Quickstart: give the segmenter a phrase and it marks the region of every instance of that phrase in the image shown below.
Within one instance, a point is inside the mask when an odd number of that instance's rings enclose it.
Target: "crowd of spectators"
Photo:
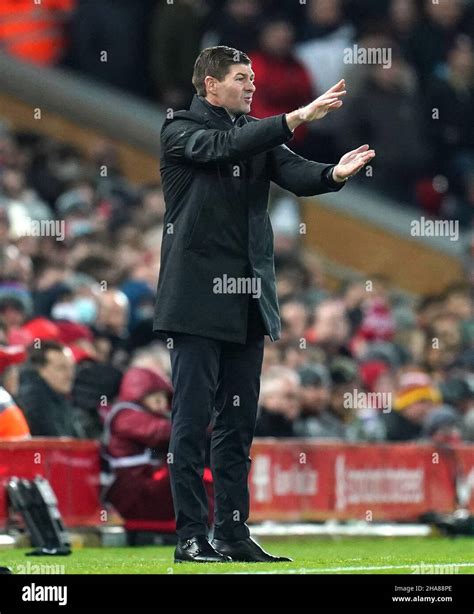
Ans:
[[[170,367],[167,346],[152,334],[155,289],[159,271],[164,203],[161,188],[156,182],[136,187],[121,174],[119,157],[109,143],[93,144],[90,156],[64,143],[36,134],[12,131],[3,123],[0,136],[0,437],[29,436],[101,437],[105,417],[119,397],[122,379],[132,368],[155,373],[164,384],[162,392],[168,394]],[[331,438],[353,441],[401,441],[431,438],[447,443],[461,440],[474,441],[474,324],[472,295],[474,276],[417,301],[395,289],[382,275],[342,280],[339,288],[333,291],[320,260],[293,238],[288,238],[275,210],[274,217],[278,293],[282,320],[282,338],[275,344],[266,339],[257,436]],[[102,171],[105,158],[108,162],[106,178]],[[31,222],[48,224],[42,229]]]
[[[202,47],[224,43],[249,53],[257,79],[253,113],[261,117],[297,108],[345,75],[351,94],[344,109],[308,131],[299,130],[291,147],[319,161],[333,161],[339,153],[367,140],[377,151],[377,167],[368,185],[400,199],[418,203],[429,213],[453,218],[469,228],[474,203],[473,84],[473,3],[468,0],[308,0],[302,3],[290,0],[172,0],[102,0],[45,0],[35,8],[62,28],[62,37],[50,51],[23,45],[28,35],[8,45],[8,31],[0,30],[3,49],[42,64],[60,64],[175,109],[186,106],[192,97],[191,76],[195,58]],[[159,183],[135,186],[123,176],[117,152],[109,143],[96,143],[88,155],[68,144],[33,133],[15,132],[0,122],[0,437],[57,436],[100,438],[108,412],[120,396],[125,376],[138,370],[158,375],[162,395],[169,395],[170,366],[167,347],[151,333],[155,290],[159,271],[164,202]],[[394,289],[383,275],[342,280],[339,288],[331,291],[322,262],[298,243],[296,203],[284,195],[272,211],[275,233],[276,264],[283,337],[276,343],[266,342],[256,435],[366,441],[399,441],[429,439],[439,442],[474,441],[474,372],[473,255],[468,256],[466,280],[415,301]],[[344,62],[344,52],[354,46],[391,49],[391,67]],[[36,233],[32,222],[56,223]],[[169,419],[169,404],[161,417]],[[105,49],[106,61],[97,58]]]
[[[191,83],[194,62],[201,48],[219,43],[232,46],[251,55],[257,87],[251,112],[258,117],[289,111],[316,97],[344,76],[350,93],[342,110],[311,126],[310,130],[298,129],[291,147],[311,159],[330,163],[358,144],[368,142],[378,151],[371,177],[358,177],[364,186],[423,209],[426,214],[459,220],[461,227],[472,227],[474,200],[474,50],[474,0],[247,0],[57,0],[45,0],[37,4],[27,0],[4,0],[5,26],[0,26],[0,47],[23,58],[45,64],[58,64],[155,102],[167,109],[187,108],[194,92]],[[374,62],[358,58],[360,48],[390,53]],[[40,36],[49,37],[49,47]]]

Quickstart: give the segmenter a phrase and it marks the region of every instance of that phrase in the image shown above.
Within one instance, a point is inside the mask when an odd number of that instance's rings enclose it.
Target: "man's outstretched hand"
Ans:
[[[339,99],[346,95],[345,82],[343,79],[333,86],[326,92],[309,104],[299,110],[301,118],[304,122],[309,122],[323,118],[330,112],[343,106],[343,102]]]
[[[375,150],[369,148],[368,143],[355,150],[353,150],[343,155],[338,164],[333,168],[333,179],[337,182],[342,182],[356,174],[371,160],[375,157]]]
[[[341,79],[340,81],[319,97],[307,105],[286,115],[287,125],[293,130],[303,123],[307,123],[324,118],[330,112],[342,107],[343,101],[339,99],[346,95],[345,80]]]
[[[307,105],[296,110],[290,113],[286,114],[286,121],[288,126],[292,131],[301,124],[310,122],[324,118],[330,112],[342,107],[343,103],[341,98],[347,94],[345,80],[341,79],[338,83],[333,86],[319,97]],[[350,177],[356,174],[371,160],[375,157],[375,151],[366,144],[355,150],[349,152],[344,155],[333,169],[332,174],[334,181],[341,183],[345,181]]]

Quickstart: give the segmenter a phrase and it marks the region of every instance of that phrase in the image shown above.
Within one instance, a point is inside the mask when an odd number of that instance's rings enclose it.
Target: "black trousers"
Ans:
[[[172,407],[172,430],[169,451],[169,463],[178,539],[183,540],[195,535],[208,535],[208,503],[202,477],[204,469],[208,426],[212,423],[210,458],[214,484],[215,502],[214,537],[231,541],[244,539],[250,535],[246,524],[249,514],[248,476],[251,463],[249,454],[255,428],[265,332],[258,307],[254,299],[250,299],[247,341],[243,344],[219,341],[209,338],[172,332],[173,346],[171,350],[172,377],[174,392]]]

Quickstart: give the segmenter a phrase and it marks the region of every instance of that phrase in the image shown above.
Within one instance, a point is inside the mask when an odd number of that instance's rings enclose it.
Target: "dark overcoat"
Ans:
[[[333,182],[329,172],[333,166],[307,160],[294,153],[285,145],[293,136],[284,114],[259,120],[244,114],[235,118],[235,124],[225,108],[212,105],[202,97],[195,95],[189,111],[179,111],[165,121],[161,133],[161,176],[166,206],[160,267],[153,328],[157,333],[179,332],[239,343],[246,342],[249,296],[257,298],[266,331],[273,341],[279,339],[281,330],[275,278],[272,228],[267,208],[271,181],[299,196],[309,196],[338,190],[344,185]]]

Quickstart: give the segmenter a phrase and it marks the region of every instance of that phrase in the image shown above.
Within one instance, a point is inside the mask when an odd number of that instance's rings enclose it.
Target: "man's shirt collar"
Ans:
[[[242,113],[233,115],[224,107],[211,104],[208,100],[201,96],[196,95],[191,105],[191,111],[195,105],[195,101],[199,101],[204,104],[206,108],[224,118],[231,121],[234,126],[240,116],[245,115]]]

